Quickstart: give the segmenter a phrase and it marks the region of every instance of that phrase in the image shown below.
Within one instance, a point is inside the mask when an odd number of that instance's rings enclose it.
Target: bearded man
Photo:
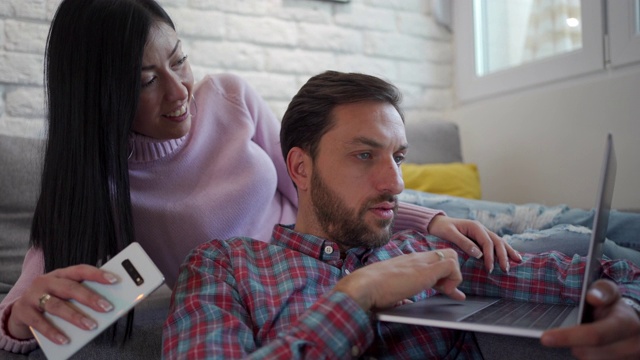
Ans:
[[[559,253],[519,254],[509,246],[503,247],[505,265],[487,270],[483,259],[472,257],[443,240],[414,231],[391,234],[392,224],[397,211],[397,196],[404,188],[400,167],[408,150],[398,88],[381,79],[363,74],[349,74],[330,71],[311,77],[293,99],[282,121],[281,143],[289,174],[298,191],[299,209],[295,225],[276,225],[270,244],[242,237],[208,242],[193,250],[182,266],[163,336],[163,353],[166,358],[222,358],[313,359],[336,358],[461,358],[482,359],[474,333],[447,329],[380,322],[369,315],[372,310],[432,296],[437,292],[462,301],[467,294],[513,296],[513,288],[521,289],[526,300],[542,302],[576,302],[580,295],[580,284],[566,280],[567,275],[584,271],[584,262]],[[631,307],[620,299],[620,294],[637,300],[640,296],[640,270],[623,260],[604,265],[603,276],[612,280],[600,280],[591,288],[590,301],[594,308],[595,323],[544,333],[542,344],[579,349],[588,348],[591,355],[600,353],[612,357],[639,353],[640,320]],[[434,209],[428,230],[440,221],[449,221],[445,214]]]

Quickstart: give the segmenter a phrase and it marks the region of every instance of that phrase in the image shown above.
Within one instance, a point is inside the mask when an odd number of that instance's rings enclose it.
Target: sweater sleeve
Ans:
[[[415,230],[424,234],[428,234],[428,226],[433,218],[438,215],[446,215],[444,211],[432,209],[404,202],[399,202],[397,215],[393,227],[394,233],[405,230]]]
[[[37,344],[35,339],[23,340],[18,340],[11,337],[8,333],[8,319],[11,312],[13,303],[28,289],[35,277],[44,273],[44,262],[42,250],[31,247],[27,253],[23,262],[22,271],[18,280],[0,304],[0,349],[6,351],[17,353],[26,353],[31,351],[36,348]]]

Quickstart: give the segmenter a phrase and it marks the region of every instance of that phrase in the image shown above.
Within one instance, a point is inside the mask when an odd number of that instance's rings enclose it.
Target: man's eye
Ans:
[[[396,155],[394,158],[396,163],[399,165],[404,162],[405,158],[405,155]]]
[[[367,160],[371,158],[371,154],[369,153],[361,153],[357,155],[358,158],[362,160]]]

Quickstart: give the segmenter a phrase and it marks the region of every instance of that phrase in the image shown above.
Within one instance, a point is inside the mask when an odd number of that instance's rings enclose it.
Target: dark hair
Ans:
[[[385,102],[394,106],[404,122],[403,113],[400,108],[401,94],[397,87],[386,81],[374,76],[358,73],[345,73],[334,71],[327,71],[310,78],[301,88],[291,101],[282,119],[280,135],[281,148],[285,159],[292,148],[299,147],[308,152],[314,160],[317,153],[320,140],[325,133],[331,129],[334,124],[332,114],[335,107],[339,105],[367,101]]]
[[[150,28],[159,20],[173,26],[171,20],[158,4],[151,0],[63,0],[59,6],[50,27],[45,55],[45,83],[48,115],[47,139],[40,191],[31,230],[31,244],[42,249],[44,256],[45,272],[80,263],[99,265],[134,240],[128,172],[128,138],[137,107],[140,90],[140,74],[144,48]]]

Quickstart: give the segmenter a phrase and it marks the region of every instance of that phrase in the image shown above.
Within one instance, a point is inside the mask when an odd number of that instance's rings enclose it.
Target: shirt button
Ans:
[[[345,272],[348,276],[350,274],[350,270],[346,269],[345,268]]]
[[[357,357],[359,355],[360,351],[358,346],[356,345],[354,345],[351,349],[351,354],[353,357]]]
[[[327,254],[332,254],[333,252],[333,248],[331,246],[327,246],[324,248],[324,252]]]

